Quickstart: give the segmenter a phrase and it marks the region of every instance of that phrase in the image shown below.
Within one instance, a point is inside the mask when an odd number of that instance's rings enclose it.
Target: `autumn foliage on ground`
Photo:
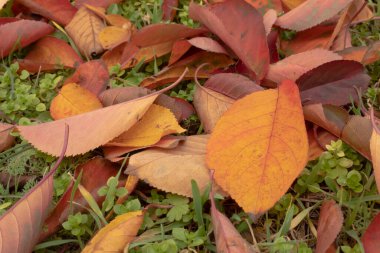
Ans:
[[[380,60],[380,42],[360,47],[352,46],[350,26],[376,18],[374,12],[364,0],[283,0],[261,1],[241,0],[209,1],[202,4],[191,2],[188,6],[188,16],[200,25],[195,28],[172,22],[177,14],[178,1],[163,0],[162,5],[162,22],[139,27],[122,15],[109,13],[109,6],[119,4],[117,0],[80,0],[73,4],[66,0],[17,0],[10,4],[15,17],[0,17],[0,53],[3,60],[16,56],[18,51],[25,50],[22,57],[13,59],[19,66],[18,72],[26,71],[33,76],[72,68],[72,74],[60,83],[57,93],[48,105],[49,120],[20,124],[5,116],[0,126],[0,151],[8,152],[17,141],[23,140],[38,150],[58,159],[34,187],[8,209],[0,218],[0,252],[31,252],[37,243],[41,245],[63,228],[71,230],[65,221],[74,213],[89,213],[96,218],[97,229],[85,246],[79,239],[82,252],[127,252],[131,244],[137,253],[142,241],[159,236],[157,232],[150,235],[143,232],[144,217],[156,218],[150,211],[159,208],[174,208],[170,205],[147,204],[136,210],[115,215],[114,204],[123,204],[134,191],[144,196],[139,187],[152,187],[161,191],[193,198],[199,231],[203,229],[202,206],[206,203],[211,220],[212,248],[189,246],[203,252],[261,252],[265,247],[262,237],[266,228],[259,222],[291,188],[308,163],[324,154],[326,144],[341,139],[359,154],[373,163],[372,177],[380,188],[380,148],[379,111],[362,104],[362,94],[370,86],[370,78],[365,67]],[[326,199],[318,199],[298,214],[290,207],[280,229],[272,239],[285,235],[307,218],[311,229],[307,245],[318,253],[337,252],[342,245],[336,239],[345,223],[342,202],[331,196]],[[110,70],[116,65],[125,72],[143,64],[155,63],[164,58],[164,64],[150,76],[143,78],[136,86],[110,87]],[[69,185],[57,203],[53,204],[53,178],[64,157],[79,157],[89,152],[90,156],[74,170]],[[358,241],[367,253],[379,252],[380,217],[374,213],[372,223]],[[222,210],[232,211],[222,204],[226,201],[246,214],[251,236],[243,235]],[[187,80],[194,81],[193,101],[171,96],[171,91],[184,84]],[[183,124],[195,115],[199,118],[202,126],[192,132]],[[312,221],[309,216],[310,208],[320,209],[319,216]],[[210,193],[202,203],[195,200],[206,191]],[[348,110],[350,105],[358,106],[359,112],[355,114]],[[111,188],[116,199],[108,203]]]

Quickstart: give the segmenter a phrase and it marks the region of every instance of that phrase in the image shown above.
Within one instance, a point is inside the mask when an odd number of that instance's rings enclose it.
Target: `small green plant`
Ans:
[[[195,90],[195,83],[191,82],[190,82],[185,85],[183,85],[170,93],[170,96],[175,97],[181,98],[191,102],[193,101],[193,97]]]
[[[112,67],[110,71],[110,75],[111,79],[109,84],[110,88],[124,87],[131,86],[138,86],[145,77],[149,76],[149,73],[143,72],[140,71],[141,68],[144,62],[140,62],[134,67],[130,70],[129,71],[121,69],[121,65],[119,64],[116,65]]]
[[[73,215],[69,215],[68,219],[66,222],[62,223],[63,228],[68,231],[74,236],[77,237],[77,238],[82,249],[84,246],[81,237],[85,235],[86,233],[91,236],[92,236],[93,233],[90,227],[91,227],[92,221],[91,216],[86,214],[81,214],[80,212]]]
[[[141,253],[176,253],[178,252],[178,248],[174,240],[173,239],[169,239],[161,242],[151,243],[145,244],[141,249]]]

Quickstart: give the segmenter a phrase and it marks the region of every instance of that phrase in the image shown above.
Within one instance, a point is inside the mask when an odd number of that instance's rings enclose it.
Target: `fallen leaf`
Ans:
[[[45,17],[50,20],[53,20],[63,25],[67,25],[72,19],[77,11],[77,9],[73,6],[71,4],[69,0],[17,0],[17,2],[23,5],[29,9],[34,13],[38,14]]]
[[[186,54],[192,46],[189,42],[188,40],[179,40],[175,42],[174,43],[171,50],[171,55],[169,59],[169,63],[168,64],[169,66],[180,60],[180,58]]]
[[[322,153],[326,151],[326,150],[322,148],[331,143],[331,141],[336,141],[338,138],[327,131],[322,129],[318,129],[316,135],[314,133],[313,128],[309,128],[308,131],[309,152],[308,159],[310,161],[314,160],[319,157]]]
[[[194,101],[194,105],[205,131],[205,133],[211,133],[219,119],[228,108],[233,104],[234,100],[224,95],[201,86],[201,85],[197,84],[195,90],[193,97]]]
[[[372,129],[373,127],[372,134],[370,140],[370,150],[375,178],[376,183],[378,191],[379,193],[380,191],[380,131],[376,124],[374,120],[372,122]],[[376,117],[373,115],[371,115],[371,117]]]
[[[80,51],[86,58],[90,59],[104,51],[98,39],[99,33],[104,29],[105,25],[100,18],[85,7],[81,7],[70,22],[65,28],[67,32],[73,40]]]
[[[212,72],[220,68],[227,67],[233,63],[232,59],[227,56],[223,54],[209,53],[211,52],[201,51],[185,58],[179,61],[165,69],[153,76],[145,78],[140,84],[140,86],[148,88],[153,89],[176,80],[181,73],[183,73],[184,69],[188,67],[189,71],[184,78],[184,80],[193,79],[195,74],[196,69],[203,63],[210,63],[199,71],[198,78],[206,78],[210,76]]]
[[[128,130],[105,145],[108,146],[131,147],[142,147],[152,145],[158,142],[163,136],[171,134],[176,134],[183,133],[185,130],[178,123],[176,119],[169,109],[158,105],[152,105],[144,115],[141,120]]]
[[[74,178],[77,178],[82,171],[82,175],[80,184],[90,192],[99,205],[104,201],[104,197],[100,197],[97,193],[101,186],[106,185],[107,181],[111,176],[115,176],[118,172],[120,165],[99,157],[96,157],[80,165],[75,169]],[[73,197],[73,202],[80,204],[81,205],[70,204],[70,201],[73,188],[73,182],[71,182],[66,191],[62,196],[53,210],[49,215],[45,222],[46,229],[42,230],[40,235],[39,240],[42,241],[59,230],[60,224],[67,220],[70,213],[83,212],[88,204],[79,191],[76,191]]]
[[[279,13],[283,12],[281,0],[245,0],[245,2],[246,2],[255,8],[262,14],[263,14],[269,10],[270,9],[274,9]]]
[[[187,136],[185,141],[181,143],[174,149],[167,150],[158,148],[152,148],[135,154],[130,157],[128,166],[125,172],[127,174],[136,176],[154,187],[165,191],[190,197],[192,197],[192,193],[191,180],[194,179],[197,183],[201,192],[203,192],[209,183],[209,172],[206,166],[205,161],[206,146],[209,136],[207,135],[196,135],[194,136]]]
[[[54,70],[64,68],[73,68],[77,65],[82,63],[83,61],[78,54],[74,51],[72,47],[68,45],[65,41],[54,37],[45,37],[37,42],[33,47],[31,51],[26,55],[24,59],[19,59],[18,62],[20,66],[20,69],[24,69],[31,73],[36,73],[40,71]]]
[[[307,136],[298,89],[295,83],[291,81],[285,81],[280,84],[278,89],[273,89],[255,92],[235,102],[225,113],[218,122],[212,133],[207,146],[207,155],[206,159],[209,169],[215,170],[215,180],[245,211],[258,215],[272,207],[289,188],[295,179],[304,168],[308,158],[308,145]],[[281,180],[277,180],[280,174]]]
[[[135,239],[144,219],[144,211],[135,211],[133,212],[129,212],[118,216],[107,225],[97,232],[96,234],[90,241],[82,251],[82,253],[105,252],[122,252],[126,245]]]
[[[315,26],[333,17],[350,4],[353,0],[308,0],[298,6],[277,19],[276,24],[282,28],[298,31],[302,31]]]
[[[243,97],[256,91],[264,90],[263,88],[255,83],[255,82],[244,76],[239,74],[231,73],[221,73],[213,75],[205,82],[204,87],[225,95],[233,99],[239,99]]]
[[[0,42],[0,59],[6,56],[17,49],[22,48],[53,32],[54,31],[53,27],[46,23],[38,21],[26,20],[21,20],[12,22],[0,25],[0,37],[2,38]]]
[[[334,30],[335,26],[330,24],[320,25],[301,32],[298,32],[293,39],[289,41],[287,40],[281,40],[281,50],[287,55],[299,53],[318,48],[326,48],[326,46],[329,42],[331,36]]]
[[[103,107],[97,97],[91,92],[86,89],[75,83],[68,83],[62,87],[58,95],[52,100],[50,108],[50,113],[53,119],[58,120],[92,111]]]
[[[178,146],[179,143],[187,137],[183,136],[173,136],[169,135],[163,137],[156,143],[152,145],[141,147],[131,147],[105,146],[104,145],[103,150],[105,158],[109,159],[110,161],[117,162],[124,159],[123,155],[130,152],[150,147],[153,147],[165,149],[172,149]]]
[[[275,23],[277,19],[277,12],[275,10],[271,9],[270,9],[264,14],[263,19],[263,21],[267,37],[271,31],[273,26]]]
[[[62,139],[60,140],[61,150],[59,159],[56,162],[54,166],[42,179],[42,180],[31,189],[9,209],[5,213],[0,216],[0,252],[6,252],[19,253],[32,252],[34,245],[36,244],[44,222],[48,214],[49,207],[53,196],[53,176],[63,158],[67,147],[69,135],[69,128],[65,125],[63,144],[62,143]]]
[[[210,195],[211,205],[211,218],[215,237],[217,252],[240,253],[256,253],[252,246],[246,241],[236,229],[234,225],[231,223],[230,219],[220,212],[216,207],[214,197],[215,192],[212,190]]]
[[[278,43],[279,37],[279,31],[275,30],[273,30],[268,34],[267,38],[268,48],[269,46],[270,62],[272,64],[277,62],[280,60],[279,53]]]
[[[362,242],[364,247],[365,253],[377,253],[379,248],[380,248],[380,239],[379,241],[380,235],[380,213],[378,213],[372,221],[366,230],[362,238]]]
[[[20,18],[14,17],[0,17],[0,25],[6,24],[8,23],[15,22],[21,20]]]
[[[15,138],[15,137],[9,134],[14,130],[14,126],[9,124],[3,123],[0,122],[0,152],[2,152],[10,147],[14,144]]]
[[[163,15],[162,19],[168,21],[173,21],[174,18],[176,14],[178,5],[178,0],[163,0],[161,8],[162,8]]]
[[[112,4],[116,4],[122,1],[120,0],[76,0],[75,2],[75,6],[78,8],[85,4],[94,6],[106,8],[110,5]]]
[[[131,35],[131,31],[115,26],[107,26],[103,30],[102,29],[98,35],[98,40],[104,49],[111,49],[121,44],[130,40]]]
[[[262,16],[257,10],[242,0],[231,0],[219,3],[218,3],[204,7],[190,2],[189,14],[192,19],[199,21],[203,24],[215,34],[232,49],[245,65],[257,75],[257,79],[261,80],[265,76],[269,66],[269,51],[266,39],[266,35]],[[250,28],[255,27],[255,29]]]
[[[377,41],[370,45],[371,46],[353,47],[347,48],[341,51],[336,52],[341,55],[345,60],[352,60],[360,62],[364,65],[372,64],[373,63],[379,60],[380,60],[380,41]]]
[[[92,92],[93,94],[98,95],[105,90],[108,84],[109,78],[109,74],[106,64],[101,60],[92,60],[80,65],[76,70],[73,75],[65,80],[65,84],[70,83],[75,83],[88,90]]]
[[[121,57],[125,47],[127,43],[125,43],[127,42],[123,43],[110,50],[106,51],[101,57],[101,58],[105,63],[109,69],[118,64],[121,64]]]
[[[66,155],[71,156],[85,153],[106,143],[118,136],[132,127],[135,123],[139,121],[157,97],[160,94],[170,89],[179,83],[186,72],[173,84],[157,92],[144,97],[115,105],[102,108],[98,110],[54,121],[30,126],[16,126],[22,137],[36,148],[46,153],[56,156],[59,154],[59,148],[61,145],[62,130],[66,124],[70,127],[70,135]]]
[[[283,5],[288,9],[291,10],[297,7],[301,4],[307,0],[282,0]]]
[[[319,103],[337,105],[344,105],[350,103],[352,100],[357,101],[358,98],[357,93],[354,87],[364,90],[369,86],[370,77],[365,73],[365,69],[363,65],[355,61],[337,60],[335,61],[327,62],[309,71],[298,78],[296,82],[301,90],[301,95],[303,104]]]
[[[334,200],[329,200],[323,202],[320,212],[318,224],[317,234],[317,238],[316,253],[325,253],[332,243],[334,242],[342,227],[344,218],[340,206],[336,204]]]
[[[311,70],[325,63],[337,60],[341,60],[343,58],[341,56],[333,52],[323,49],[315,49],[312,50],[296,54],[289,56],[278,62],[269,66],[269,70],[266,78],[276,83],[280,83],[282,81],[287,79],[295,81],[302,75]]]
[[[210,38],[206,37],[194,37],[196,38],[189,39],[188,42],[193,46],[209,52],[220,53],[228,55],[228,54],[224,48],[216,41]]]

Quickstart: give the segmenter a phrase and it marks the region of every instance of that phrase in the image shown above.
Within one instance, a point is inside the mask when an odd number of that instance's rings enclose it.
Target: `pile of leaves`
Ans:
[[[204,242],[195,239],[197,233],[213,233],[215,240],[203,251],[232,252],[259,252],[261,247],[254,234],[260,229],[259,223],[250,226],[254,244],[248,243],[226,216],[218,210],[214,197],[233,200],[253,221],[259,221],[288,192],[307,164],[324,154],[325,145],[340,139],[373,163],[372,175],[380,190],[380,148],[379,111],[371,106],[377,102],[362,103],[362,96],[371,82],[365,67],[380,60],[380,41],[367,46],[353,47],[349,26],[374,19],[374,13],[364,0],[249,1],[239,0],[212,1],[203,5],[191,2],[187,8],[194,27],[175,23],[178,1],[163,0],[162,5],[162,22],[139,27],[123,16],[111,12],[120,0],[77,0],[74,5],[67,0],[18,0],[7,4],[15,16],[0,18],[0,52],[3,59],[14,60],[11,68],[3,66],[1,99],[18,100],[17,109],[12,102],[1,106],[4,122],[0,126],[0,151],[11,151],[16,138],[44,153],[59,158],[38,183],[0,217],[0,252],[31,252],[38,241],[42,242],[63,227],[77,237],[85,252],[122,251],[141,252],[176,252],[181,242],[196,248]],[[180,220],[189,206],[181,198],[134,208],[123,205],[133,191],[143,193],[137,189],[140,180],[161,191],[194,198],[194,220],[198,226],[194,235],[172,227],[174,240],[155,245],[155,251],[145,251],[139,242],[159,236],[159,232],[141,233],[140,228],[147,218],[155,219],[154,209],[178,208],[168,216],[169,221]],[[335,240],[343,225],[344,215],[339,204],[333,199],[323,201],[319,198],[314,208],[321,205],[315,237],[309,245],[316,247],[315,252],[337,252]],[[54,208],[50,209],[53,197],[53,178],[63,157],[80,156],[89,152],[93,157],[77,167],[69,185]],[[20,75],[20,82],[36,74],[35,86],[41,85],[38,78],[42,73],[61,71],[73,69],[66,77],[52,82],[46,92],[53,97],[51,101],[42,95],[18,97],[14,75]],[[342,150],[330,161],[337,163],[335,172],[328,171],[334,187],[348,185],[353,191],[362,192],[364,187],[360,183],[361,174],[349,173],[347,169],[352,166]],[[280,245],[282,236],[295,227],[308,215],[311,209],[306,209],[293,218],[296,212],[291,204],[286,207],[286,216],[276,238]],[[380,216],[373,213],[374,219],[361,239],[365,252],[377,252]],[[88,216],[77,212],[91,213],[98,230],[85,247],[79,237],[88,232]],[[169,96],[171,90],[178,95],[186,85],[185,80],[194,80],[192,99]],[[205,226],[202,208],[210,197],[210,226]],[[184,128],[195,114],[202,124],[195,130]],[[26,121],[19,121],[25,115],[14,113],[36,107],[36,112]],[[138,75],[138,69],[144,64],[152,68],[152,76]],[[301,180],[308,187],[307,179],[300,177],[296,184],[301,187]],[[356,110],[355,115],[348,110],[350,103]],[[59,91],[52,96],[50,90]],[[294,250],[282,248],[286,252]]]

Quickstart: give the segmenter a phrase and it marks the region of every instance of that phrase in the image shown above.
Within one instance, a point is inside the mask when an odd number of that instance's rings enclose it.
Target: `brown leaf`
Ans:
[[[67,32],[73,40],[80,51],[86,58],[90,59],[102,52],[103,52],[103,48],[99,42],[98,37],[99,33],[103,30],[105,26],[101,19],[96,15],[85,7],[81,7],[70,22],[65,28]]]
[[[380,235],[380,213],[378,213],[372,221],[366,230],[362,238],[362,242],[365,250],[365,253],[378,253],[378,251],[380,247],[380,239],[379,241]]]
[[[225,95],[233,99],[238,99],[243,97],[256,91],[264,90],[263,88],[255,83],[255,82],[246,77],[242,75],[231,73],[221,73],[213,75],[205,82],[204,87]]]
[[[269,66],[269,51],[266,39],[266,35],[262,16],[257,10],[242,0],[231,0],[219,3],[203,7],[190,2],[189,13],[190,17],[202,23],[215,34],[232,49],[245,65],[257,75],[257,79],[261,80],[265,76]],[[250,28],[255,27],[255,29]]]
[[[346,7],[353,0],[308,0],[282,16],[278,18],[276,24],[282,28],[298,31],[302,31],[315,26],[333,17]]]
[[[340,206],[336,204],[334,200],[328,200],[330,201],[325,201],[322,205],[319,217],[317,233],[318,233],[316,250],[315,253],[325,253],[326,251],[335,240],[340,231],[342,227],[344,218]]]
[[[83,62],[79,55],[74,51],[72,47],[68,45],[64,40],[58,39],[54,37],[45,37],[37,42],[33,47],[31,51],[26,55],[24,59],[20,59],[18,60],[20,67],[20,69],[24,69],[31,73],[36,73],[40,71],[44,71],[65,68],[73,68],[77,65]]]
[[[77,178],[82,171],[81,185],[89,191],[97,202],[99,204],[103,203],[104,197],[99,196],[97,192],[102,186],[106,185],[107,181],[111,176],[115,176],[118,172],[120,165],[112,163],[105,159],[98,157],[92,159],[79,166],[75,169],[74,177]],[[71,193],[72,195],[73,182],[71,182],[66,191],[58,202],[55,208],[49,215],[45,222],[46,229],[42,230],[39,239],[41,241],[58,231],[60,224],[67,220],[70,213],[83,212],[88,204],[79,191],[76,191],[73,198],[73,201],[81,205],[71,204],[70,206]]]
[[[98,95],[105,90],[108,84],[109,79],[109,75],[107,67],[102,60],[93,60],[80,65],[76,70],[73,75],[65,80],[65,84],[70,83],[76,83],[95,94]]]
[[[48,211],[53,195],[53,176],[63,158],[67,147],[69,134],[69,128],[66,126],[64,130],[63,146],[61,138],[61,150],[59,158],[52,169],[43,178],[39,183],[35,186],[0,217],[0,252],[6,252],[19,253],[32,252],[35,243],[37,243],[39,234],[41,232],[44,221],[48,215]]]
[[[175,42],[174,43],[172,47],[171,54],[168,65],[170,66],[171,65],[178,61],[183,56],[188,52],[192,45],[190,44],[188,40],[179,40]]]
[[[54,31],[53,27],[46,23],[38,21],[26,20],[21,20],[12,22],[0,25],[0,38],[2,38],[0,41],[0,59],[6,56],[17,49],[22,48],[36,41],[42,37],[51,33]]]
[[[14,127],[14,126],[9,124],[3,123],[0,122],[0,152],[2,152],[10,147],[14,144],[15,137],[9,134],[13,131]]]
[[[343,59],[348,60],[352,60],[360,62],[364,65],[372,64],[373,63],[379,60],[380,60],[380,41],[377,41],[370,45],[371,46],[353,47],[347,48],[341,51],[336,52],[342,56],[343,56]]]
[[[154,187],[166,191],[190,197],[192,196],[191,181],[193,178],[197,183],[201,192],[204,190],[209,182],[208,170],[205,164],[205,158],[206,146],[208,139],[207,135],[186,136],[186,140],[180,144],[174,149],[167,150],[158,148],[152,148],[138,153],[131,156],[129,162],[128,166],[125,172],[127,174],[136,176],[145,181]]]
[[[327,131],[323,129],[318,129],[316,135],[314,133],[313,128],[309,128],[311,129],[308,129],[308,133],[309,151],[308,160],[311,161],[319,157],[319,156],[326,150],[322,148],[331,143],[331,141],[336,141],[338,138]]]
[[[53,20],[65,26],[69,23],[74,16],[77,11],[77,9],[71,5],[70,0],[17,0],[17,2],[25,6],[29,9],[34,13],[38,14],[45,17],[50,20]]]

